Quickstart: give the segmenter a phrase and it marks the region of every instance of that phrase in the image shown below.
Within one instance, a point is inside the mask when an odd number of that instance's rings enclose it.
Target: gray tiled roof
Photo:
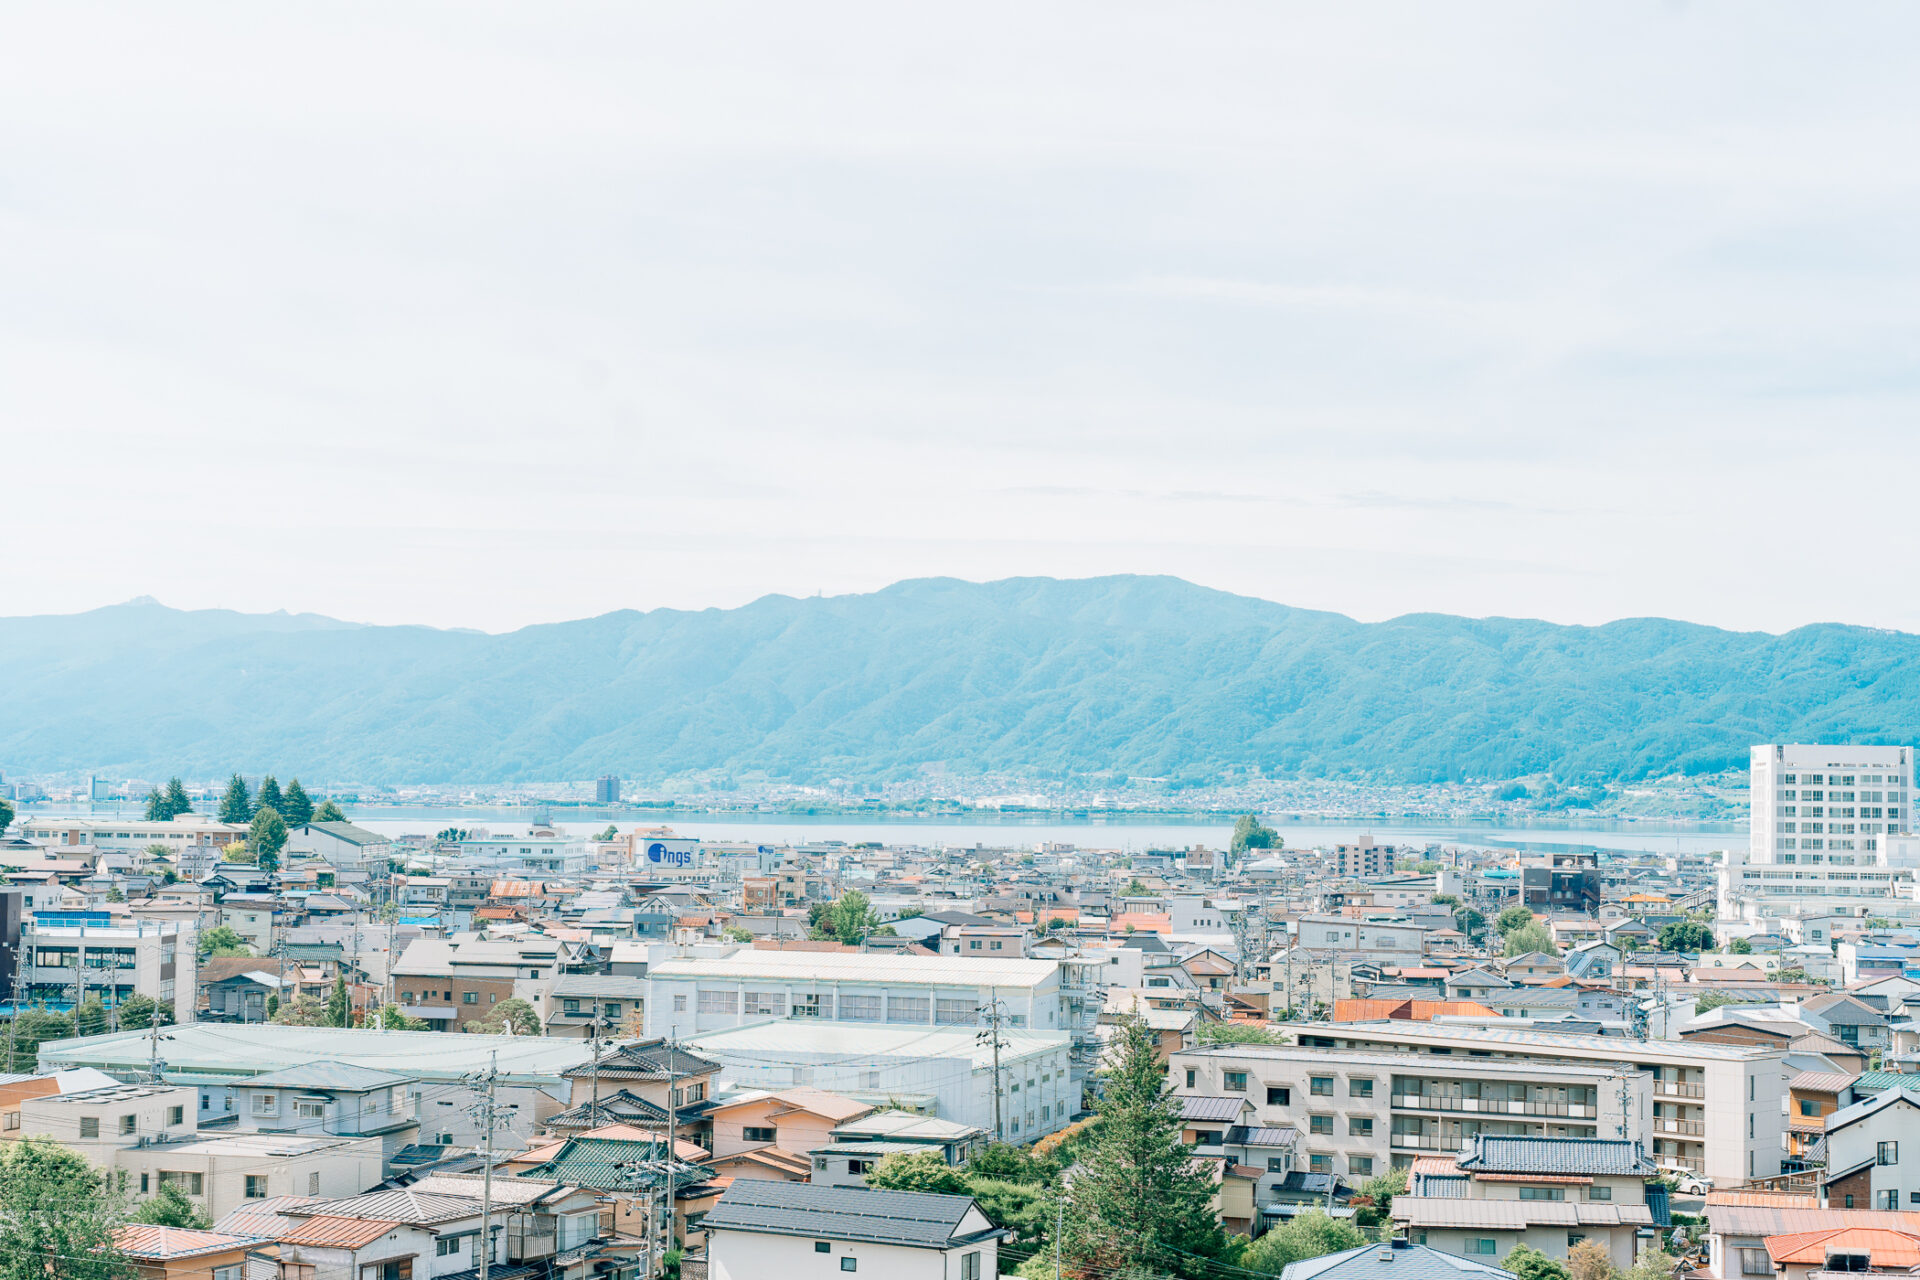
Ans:
[[[1180,1096],[1181,1118],[1188,1120],[1213,1121],[1232,1121],[1239,1117],[1247,1105],[1246,1099],[1239,1097],[1219,1097],[1195,1095]]]
[[[358,1092],[390,1087],[412,1082],[416,1077],[373,1069],[335,1061],[316,1061],[236,1082],[247,1087],[270,1087],[286,1089],[324,1089]]]
[[[1396,1280],[1510,1280],[1513,1273],[1429,1247],[1398,1241],[1389,1245],[1373,1244],[1288,1264],[1280,1274],[1282,1280],[1332,1280],[1367,1280],[1371,1277]]]
[[[954,1243],[965,1216],[975,1207],[971,1197],[780,1182],[766,1179],[736,1179],[702,1223],[707,1230],[736,1229],[786,1235],[883,1243],[909,1247],[944,1248]]]
[[[1637,1140],[1475,1135],[1458,1161],[1460,1169],[1478,1173],[1530,1173],[1582,1175],[1651,1176],[1657,1171]]]

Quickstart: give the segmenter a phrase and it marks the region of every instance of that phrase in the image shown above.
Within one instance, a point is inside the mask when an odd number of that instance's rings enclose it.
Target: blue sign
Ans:
[[[692,852],[688,850],[669,850],[663,843],[653,842],[648,845],[646,851],[648,862],[680,867],[690,866],[692,859]]]

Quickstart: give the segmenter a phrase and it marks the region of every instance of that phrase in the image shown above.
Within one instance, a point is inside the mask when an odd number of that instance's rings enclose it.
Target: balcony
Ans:
[[[1433,1095],[1394,1095],[1390,1101],[1394,1109],[1429,1110],[1507,1116],[1511,1115],[1594,1119],[1598,1111],[1594,1105],[1582,1103],[1444,1097]]]
[[[1654,1132],[1659,1133],[1695,1137],[1704,1137],[1704,1121],[1691,1121],[1657,1117],[1653,1120]]]
[[[1655,1095],[1661,1097],[1699,1099],[1704,1099],[1704,1085],[1700,1083],[1676,1082],[1658,1078],[1653,1085]]]

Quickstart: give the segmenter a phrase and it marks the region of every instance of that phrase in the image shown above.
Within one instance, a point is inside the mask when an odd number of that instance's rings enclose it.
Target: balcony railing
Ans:
[[[1704,1085],[1700,1083],[1678,1082],[1659,1079],[1654,1082],[1654,1091],[1657,1096],[1700,1099],[1704,1099]]]
[[[1704,1136],[1704,1122],[1681,1120],[1658,1117],[1653,1122],[1655,1131],[1659,1133],[1689,1136]]]
[[[1592,1104],[1547,1101],[1517,1101],[1509,1099],[1460,1098],[1431,1095],[1394,1095],[1390,1102],[1395,1109],[1433,1110],[1491,1115],[1515,1115],[1593,1119],[1598,1109]]]

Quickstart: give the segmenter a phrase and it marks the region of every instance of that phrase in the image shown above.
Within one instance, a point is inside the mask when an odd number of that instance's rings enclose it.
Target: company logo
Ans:
[[[647,859],[651,863],[682,867],[689,866],[693,857],[690,850],[669,850],[664,844],[656,842],[648,844],[646,852]]]

